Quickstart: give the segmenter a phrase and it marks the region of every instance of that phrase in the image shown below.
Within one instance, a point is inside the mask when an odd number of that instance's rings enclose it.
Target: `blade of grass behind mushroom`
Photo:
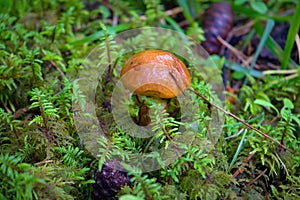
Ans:
[[[248,69],[238,63],[232,63],[228,60],[225,61],[225,66],[228,68],[238,72],[241,72],[247,74],[247,73],[256,78],[260,78],[265,77],[265,76],[266,75],[261,72],[257,70],[253,69]]]
[[[293,46],[294,46],[296,36],[299,31],[300,23],[300,5],[298,1],[298,3],[295,12],[293,16],[291,24],[286,41],[285,48],[284,46],[283,59],[281,64],[281,68],[285,70],[288,66],[288,62],[289,62]]]
[[[191,9],[193,8],[191,7],[195,8],[198,8],[199,4],[200,5],[197,1],[193,0],[194,1],[177,0],[177,2],[183,9],[183,14],[190,24],[192,24],[194,21],[193,13]],[[192,4],[192,6],[191,6],[188,4]]]
[[[174,30],[178,31],[183,39],[186,40],[187,40],[186,36],[183,29],[179,26],[177,22],[170,17],[166,16],[165,19],[171,26]]]
[[[270,37],[268,37],[265,44],[266,46],[281,63],[283,59],[283,51],[279,45]],[[262,23],[260,21],[256,21],[258,22],[254,23],[254,27],[256,31],[257,34],[261,37],[262,37],[264,29]],[[289,59],[289,68],[294,68],[297,64],[291,59]]]
[[[274,20],[270,19],[268,19],[265,27],[264,32],[258,46],[253,59],[250,66],[250,70],[252,70],[262,49],[267,39],[267,38],[270,34],[275,24]],[[248,80],[247,76],[246,76],[243,84],[246,85],[248,81]]]

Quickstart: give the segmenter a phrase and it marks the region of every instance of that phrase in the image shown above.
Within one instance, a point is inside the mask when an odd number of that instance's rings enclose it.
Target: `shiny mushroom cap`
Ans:
[[[169,52],[161,50],[145,50],[134,55],[127,60],[122,69],[121,74],[121,78],[123,83],[127,89],[133,91],[137,94],[148,96],[152,96],[162,98],[172,98],[177,96],[189,87],[191,81],[189,72],[186,67],[184,63],[173,54]]]

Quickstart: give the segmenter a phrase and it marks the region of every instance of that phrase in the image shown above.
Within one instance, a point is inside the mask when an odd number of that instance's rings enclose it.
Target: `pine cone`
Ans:
[[[94,173],[95,177],[94,178],[95,182],[93,185],[92,199],[95,200],[108,200],[117,199],[115,196],[120,189],[126,185],[130,185],[130,179],[127,175],[127,173],[120,171],[115,169],[116,167],[113,166],[120,166],[120,162],[113,160],[115,161],[109,161],[109,164],[107,163],[103,165],[101,172],[100,172],[96,169]],[[121,168],[117,167],[117,169]]]

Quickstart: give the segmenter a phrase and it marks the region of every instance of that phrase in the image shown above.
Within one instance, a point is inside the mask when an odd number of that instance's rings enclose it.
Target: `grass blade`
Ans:
[[[270,19],[268,19],[266,24],[265,29],[258,46],[253,59],[250,66],[250,70],[252,70],[255,64],[262,49],[265,44],[265,43],[273,28],[275,24],[274,20]],[[244,85],[247,84],[248,80],[247,75],[244,81]]]
[[[277,59],[281,62],[282,62],[283,58],[283,50],[281,48],[272,37],[269,36],[266,41],[265,44],[266,46]],[[261,37],[262,37],[264,31],[264,27],[263,27],[261,22],[259,21],[257,21],[254,25],[256,31],[260,38]],[[296,63],[292,60],[290,58],[289,63],[289,67],[292,68],[296,66]]]
[[[171,26],[172,28],[178,32],[179,32],[179,34],[183,37],[181,38],[186,38],[186,36],[184,30],[179,26],[175,20],[170,17],[167,17],[166,15],[165,19]]]
[[[183,13],[185,17],[189,22],[191,25],[194,21],[193,16],[192,16],[189,8],[188,1],[184,0],[177,0],[178,5],[181,7],[182,7],[183,11]]]
[[[225,61],[225,66],[228,68],[238,72],[242,72],[246,74],[249,74],[254,77],[257,78],[265,77],[265,74],[257,70],[253,69],[248,69],[237,63],[232,63],[228,61]]]
[[[230,168],[232,167],[237,159],[239,154],[245,145],[245,138],[247,131],[247,129],[244,129],[243,134],[237,149],[236,150],[236,151],[233,157],[229,167]]]
[[[281,67],[282,69],[286,69],[289,61],[293,46],[295,42],[295,38],[297,33],[298,33],[300,26],[300,3],[298,3],[296,7],[295,13],[294,13],[290,27],[286,41],[283,54],[283,60],[281,63]]]

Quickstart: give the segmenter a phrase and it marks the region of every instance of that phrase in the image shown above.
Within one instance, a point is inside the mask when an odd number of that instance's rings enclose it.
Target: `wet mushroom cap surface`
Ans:
[[[169,52],[161,50],[145,50],[134,55],[127,60],[124,65],[121,72],[121,79],[126,88],[132,91],[137,94],[148,96],[152,96],[160,98],[172,98],[180,94],[189,87],[191,81],[189,72],[183,62],[173,54]]]

